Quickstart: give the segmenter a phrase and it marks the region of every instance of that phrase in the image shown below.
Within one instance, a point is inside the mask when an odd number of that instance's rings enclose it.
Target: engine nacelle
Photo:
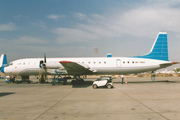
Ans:
[[[43,63],[46,68],[49,69],[64,69],[64,67],[57,61],[49,61],[51,62]]]

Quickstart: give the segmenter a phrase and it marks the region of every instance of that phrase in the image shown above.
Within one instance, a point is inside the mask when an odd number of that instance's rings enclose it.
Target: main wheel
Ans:
[[[95,89],[98,87],[95,83],[93,86],[94,90]]]
[[[76,80],[72,80],[71,83],[71,85],[75,85],[76,84]]]
[[[111,89],[112,87],[109,83],[107,86],[108,89]]]

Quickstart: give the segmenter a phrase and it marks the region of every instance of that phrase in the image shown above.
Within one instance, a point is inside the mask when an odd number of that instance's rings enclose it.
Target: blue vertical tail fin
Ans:
[[[148,54],[140,56],[136,56],[134,57],[140,58],[155,59],[160,60],[169,61],[168,56],[168,46],[167,37],[167,33],[165,32],[159,32],[159,34],[158,34],[154,43],[152,47],[150,52]]]

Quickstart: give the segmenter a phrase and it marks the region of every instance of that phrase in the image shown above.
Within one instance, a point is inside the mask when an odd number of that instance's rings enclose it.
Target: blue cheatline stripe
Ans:
[[[169,61],[168,56],[168,45],[167,38],[167,34],[159,34],[156,40],[152,50],[149,54],[140,56],[135,56],[135,58],[140,58],[155,59],[160,60]]]

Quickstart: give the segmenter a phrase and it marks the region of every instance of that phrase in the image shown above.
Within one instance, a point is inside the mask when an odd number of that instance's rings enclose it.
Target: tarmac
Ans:
[[[128,78],[128,84],[121,84],[121,79],[117,78],[113,80],[114,87],[113,89],[101,88],[93,89],[91,85],[95,79],[91,78],[85,79],[85,83],[82,85],[70,85],[70,80],[66,86],[61,83],[57,83],[55,86],[50,83],[39,84],[35,83],[6,84],[4,79],[0,79],[0,120],[102,120],[167,120],[180,120],[180,77],[157,77],[155,82],[151,82],[151,78]]]

